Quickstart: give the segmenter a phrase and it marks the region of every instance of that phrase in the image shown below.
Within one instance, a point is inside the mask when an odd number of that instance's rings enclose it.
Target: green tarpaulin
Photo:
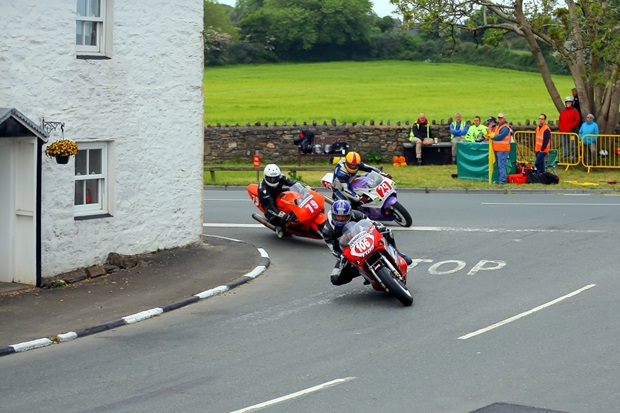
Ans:
[[[488,181],[489,168],[488,163],[488,156],[489,146],[488,142],[477,143],[475,142],[459,142],[457,145],[457,170],[458,178],[465,179]],[[516,173],[517,143],[511,143],[511,149],[507,163],[507,174],[512,174]],[[492,179],[493,183],[498,181],[498,174],[497,167],[495,166]]]

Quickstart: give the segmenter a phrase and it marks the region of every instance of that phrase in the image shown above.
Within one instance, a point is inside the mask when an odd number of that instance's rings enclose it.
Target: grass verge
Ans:
[[[496,189],[500,187],[495,184],[490,184],[486,181],[471,180],[452,178],[452,175],[458,173],[455,165],[440,165],[395,167],[391,165],[384,164],[376,166],[381,166],[383,170],[391,174],[400,188],[424,188],[481,189]],[[595,192],[620,192],[620,182],[615,184],[620,178],[620,171],[613,169],[592,169],[590,173],[582,165],[565,170],[563,166],[550,170],[560,177],[560,183],[556,185],[530,184],[525,185],[509,184],[503,186],[508,189],[546,189],[591,190]],[[215,179],[211,179],[210,173],[205,171],[203,177],[204,185],[231,186],[243,186],[257,182],[257,173],[253,171],[215,171]],[[294,167],[294,164],[279,164],[283,169],[283,173],[294,179],[303,181],[312,186],[321,187],[321,179],[326,172],[333,172],[334,165],[318,162],[312,166],[325,166],[325,171],[301,171],[294,175],[286,169]],[[230,162],[221,164],[217,166],[249,166],[249,163]],[[259,169],[259,179],[262,178],[262,165]]]

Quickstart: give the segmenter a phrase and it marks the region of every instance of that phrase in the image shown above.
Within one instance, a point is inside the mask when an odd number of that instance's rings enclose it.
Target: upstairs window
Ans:
[[[78,56],[110,57],[111,33],[111,0],[77,0],[76,21],[76,49]]]

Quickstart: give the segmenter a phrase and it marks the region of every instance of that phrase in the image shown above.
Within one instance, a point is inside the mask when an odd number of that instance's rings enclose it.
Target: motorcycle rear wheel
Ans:
[[[399,280],[393,277],[389,269],[385,267],[380,267],[377,272],[377,276],[380,278],[389,294],[391,295],[401,302],[405,306],[411,306],[413,302],[413,298],[412,295],[404,284]]]
[[[404,227],[410,227],[412,224],[412,217],[403,205],[397,202],[390,207],[395,222],[400,225]]]

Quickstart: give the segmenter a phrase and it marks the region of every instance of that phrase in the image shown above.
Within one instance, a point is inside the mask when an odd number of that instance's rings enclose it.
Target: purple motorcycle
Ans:
[[[404,227],[410,227],[412,224],[412,217],[403,205],[398,202],[395,182],[391,179],[376,172],[370,172],[365,175],[360,175],[354,178],[350,185],[351,189],[360,197],[362,204],[356,209],[365,214],[370,219],[380,221],[394,221],[398,224]],[[328,173],[322,179],[322,185],[332,191],[333,173]]]

